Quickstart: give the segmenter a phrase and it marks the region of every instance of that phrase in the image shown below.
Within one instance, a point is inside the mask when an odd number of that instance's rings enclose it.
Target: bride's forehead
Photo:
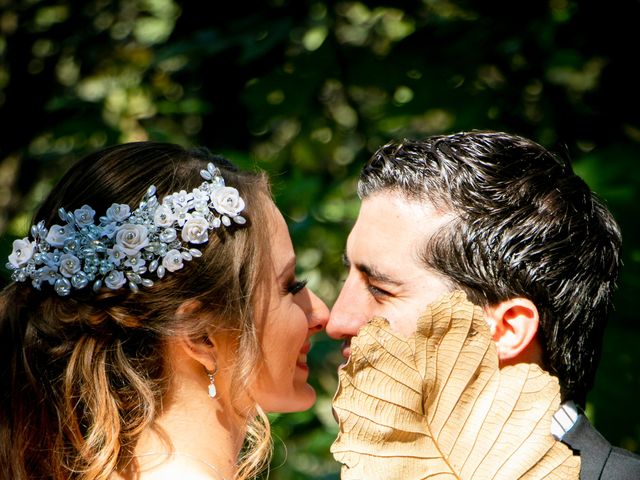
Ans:
[[[271,255],[274,267],[278,273],[285,268],[290,261],[292,257],[295,257],[294,250],[288,228],[283,216],[272,201],[270,206],[265,209],[266,218],[264,219],[268,224],[270,249]]]

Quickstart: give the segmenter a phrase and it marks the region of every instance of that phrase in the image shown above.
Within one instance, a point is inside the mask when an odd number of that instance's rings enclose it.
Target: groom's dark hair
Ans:
[[[457,287],[465,291],[471,301],[481,306],[488,306],[516,296],[526,297],[536,305],[540,316],[538,338],[542,347],[544,367],[559,378],[563,399],[572,399],[582,405],[593,382],[602,346],[602,337],[619,269],[621,238],[618,226],[610,213],[573,171],[570,164],[534,142],[518,136],[496,132],[472,132],[387,144],[379,149],[362,170],[358,190],[361,199],[379,191],[395,191],[410,199],[428,201],[437,208],[455,213],[455,219],[426,241],[421,255],[425,266],[443,274]]]

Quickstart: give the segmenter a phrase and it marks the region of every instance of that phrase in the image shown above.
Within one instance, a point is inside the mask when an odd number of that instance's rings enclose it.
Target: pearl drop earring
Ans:
[[[206,373],[209,379],[208,392],[209,398],[214,399],[215,398],[217,394],[217,390],[214,382],[214,378],[217,372],[217,362],[214,369],[214,370],[211,371],[205,368]]]

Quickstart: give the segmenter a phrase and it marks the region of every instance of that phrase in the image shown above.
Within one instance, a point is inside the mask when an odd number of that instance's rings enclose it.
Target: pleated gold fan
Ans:
[[[416,333],[407,339],[395,334],[385,319],[375,318],[351,340],[351,359],[339,374],[340,383],[333,404],[340,426],[340,432],[331,449],[336,460],[342,463],[342,480],[373,480],[452,479],[476,480],[493,479],[579,479],[580,461],[567,446],[555,440],[550,433],[551,418],[560,405],[558,380],[534,364],[520,364],[499,369],[497,353],[481,309],[467,301],[463,292],[454,292],[433,303],[419,320]]]

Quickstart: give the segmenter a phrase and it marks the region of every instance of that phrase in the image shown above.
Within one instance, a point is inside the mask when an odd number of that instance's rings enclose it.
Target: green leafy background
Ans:
[[[589,398],[588,414],[602,433],[615,444],[640,452],[640,413],[636,407],[640,392],[640,335],[635,307],[640,285],[640,244],[636,210],[640,173],[635,169],[640,151],[640,98],[632,64],[637,62],[637,27],[640,5],[636,0],[620,0],[610,7],[598,2],[567,0],[534,2],[421,0],[380,2],[278,0],[229,2],[161,0],[90,0],[76,1],[0,0],[0,252],[5,259],[15,238],[25,236],[34,209],[65,169],[83,154],[111,143],[147,139],[206,146],[245,167],[265,169],[272,176],[277,203],[287,218],[298,254],[300,273],[329,305],[335,299],[343,274],[340,258],[348,231],[358,212],[355,181],[360,166],[379,145],[392,138],[415,137],[473,129],[497,129],[522,134],[571,157],[579,174],[604,198],[620,223],[624,234],[624,267],[614,313],[606,335],[603,359],[595,388]],[[327,452],[337,430],[330,412],[330,400],[336,386],[335,369],[340,360],[337,343],[323,336],[315,342],[310,361],[320,401],[308,412],[272,417],[276,446],[270,479],[336,479],[339,469]],[[9,282],[7,270],[1,271],[1,284]]]

